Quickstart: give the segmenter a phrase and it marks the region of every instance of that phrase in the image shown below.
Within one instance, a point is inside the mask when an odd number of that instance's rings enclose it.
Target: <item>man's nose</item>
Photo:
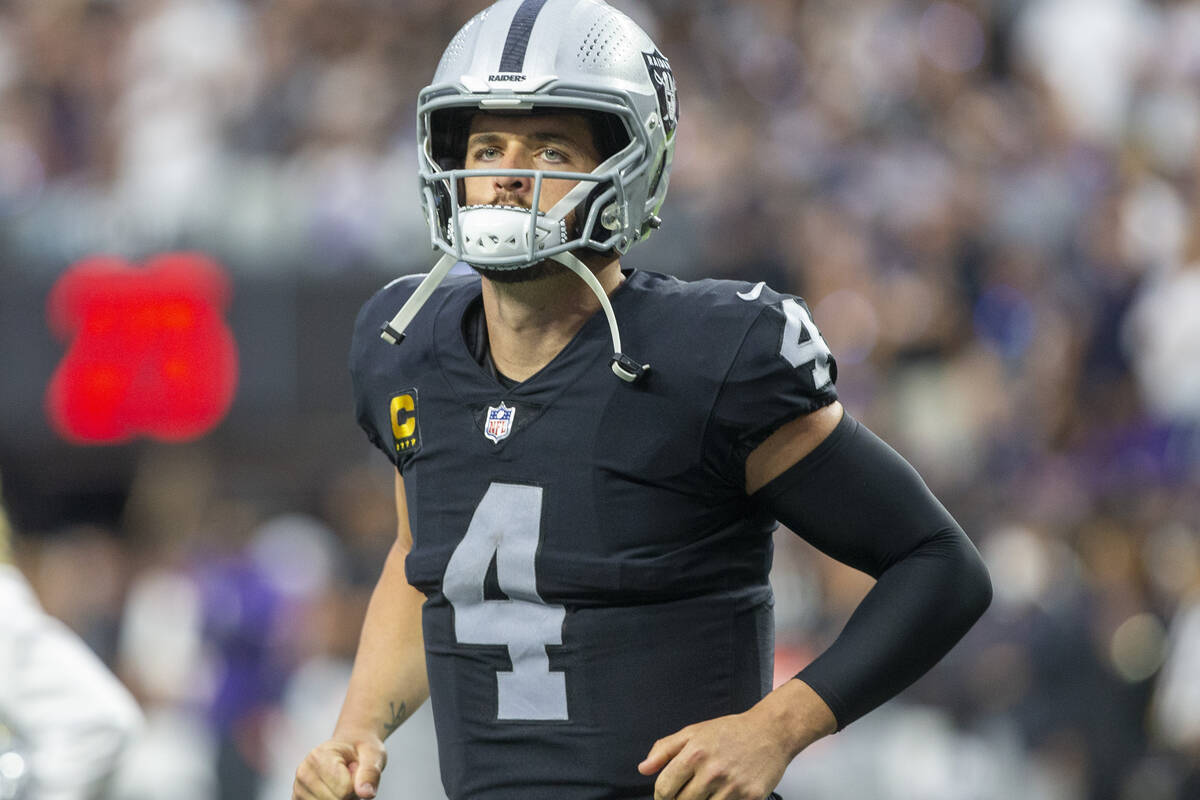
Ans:
[[[530,176],[508,176],[493,176],[494,186],[499,190],[507,192],[525,192],[533,185]],[[520,148],[512,148],[505,154],[497,168],[503,169],[532,169],[532,163],[527,154]]]
[[[496,189],[506,192],[524,192],[530,183],[528,178],[524,176],[496,176],[493,178]]]

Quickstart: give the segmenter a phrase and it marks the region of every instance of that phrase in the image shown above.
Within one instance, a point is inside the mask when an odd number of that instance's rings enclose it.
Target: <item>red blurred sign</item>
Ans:
[[[217,264],[200,253],[170,253],[155,257],[139,268],[117,258],[101,256],[81,260],[65,272],[52,290],[48,305],[49,326],[59,338],[70,344],[50,383],[46,395],[47,412],[54,427],[68,440],[86,443],[118,443],[140,435],[167,441],[180,441],[198,437],[217,425],[230,408],[237,384],[237,348],[224,316],[231,298],[231,282]]]

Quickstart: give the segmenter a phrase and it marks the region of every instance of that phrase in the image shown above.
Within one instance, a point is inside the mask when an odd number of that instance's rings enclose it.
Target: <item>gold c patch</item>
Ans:
[[[420,443],[416,404],[417,392],[415,388],[410,388],[391,397],[389,413],[394,441],[395,451],[399,454],[411,452],[417,449]]]

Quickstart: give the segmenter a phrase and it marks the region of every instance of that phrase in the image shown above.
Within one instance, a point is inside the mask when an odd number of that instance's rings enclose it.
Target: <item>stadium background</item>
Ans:
[[[625,263],[681,275],[760,279],[806,297],[840,364],[845,405],[908,456],[981,547],[997,588],[993,608],[943,664],[894,703],[798,758],[781,788],[786,798],[1153,800],[1200,797],[1200,277],[1200,3],[1144,0],[743,0],[616,2],[643,24],[673,61],[682,121],[664,228]],[[389,468],[353,424],[344,358],[355,310],[379,284],[432,263],[414,184],[413,101],[451,35],[483,0],[2,0],[0,15],[0,466],[21,537],[17,552],[47,607],[82,634],[143,701],[151,728],[112,790],[114,798],[283,798],[298,757],[330,731],[367,595],[393,531]],[[223,265],[234,285],[228,319],[240,353],[239,387],[230,412],[213,432],[187,443],[68,444],[48,424],[42,398],[65,348],[46,322],[48,292],[73,262],[98,252],[137,261],[168,251],[203,251]],[[775,568],[781,678],[831,639],[867,584],[781,531]],[[427,713],[396,735],[382,797],[437,798]]]

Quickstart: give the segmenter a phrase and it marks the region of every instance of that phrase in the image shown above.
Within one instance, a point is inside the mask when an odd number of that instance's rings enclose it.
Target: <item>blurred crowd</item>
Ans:
[[[625,264],[690,277],[758,279],[804,296],[840,364],[839,390],[846,406],[912,460],[985,554],[997,593],[992,609],[947,660],[900,699],[798,758],[779,789],[786,799],[873,798],[880,800],[1171,800],[1200,797],[1200,270],[1200,3],[1177,0],[628,0],[616,3],[646,28],[672,62],[680,95],[679,141],[662,230],[632,252]],[[88,252],[140,255],[183,246],[216,254],[237,275],[389,275],[426,269],[432,260],[415,186],[414,100],[452,34],[485,0],[0,0],[0,272],[56,273]],[[296,761],[331,730],[368,593],[394,531],[387,461],[370,454],[307,486],[303,508],[281,512],[224,490],[238,466],[210,448],[148,450],[114,523],[28,538],[18,550],[45,605],[79,631],[141,699],[153,733],[132,753],[114,798],[285,797]],[[783,680],[829,641],[866,589],[864,579],[782,532],[777,539],[778,673]],[[381,796],[438,798],[427,718],[399,731]]]

